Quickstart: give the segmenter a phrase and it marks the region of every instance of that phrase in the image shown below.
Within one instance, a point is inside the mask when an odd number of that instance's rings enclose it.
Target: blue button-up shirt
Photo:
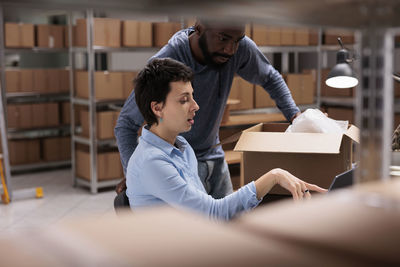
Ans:
[[[176,146],[172,145],[151,132],[144,127],[137,147],[129,161],[127,169],[127,195],[132,209],[149,206],[167,204],[179,208],[189,209],[195,211],[205,214],[211,218],[230,219],[239,213],[253,208],[260,203],[256,196],[256,190],[254,182],[248,184],[237,191],[221,199],[215,199],[206,193],[198,175],[197,164],[197,160],[194,151],[185,139],[181,135],[176,138]]]

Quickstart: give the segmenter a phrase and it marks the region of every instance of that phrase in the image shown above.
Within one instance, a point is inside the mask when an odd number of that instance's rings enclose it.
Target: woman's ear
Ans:
[[[154,101],[152,101],[151,104],[151,108],[153,112],[156,116],[156,117],[161,118],[162,116],[163,103],[158,102]]]

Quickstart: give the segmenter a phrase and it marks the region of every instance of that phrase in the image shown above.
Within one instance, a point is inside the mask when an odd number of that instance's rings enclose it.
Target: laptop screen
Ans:
[[[329,189],[329,191],[338,189],[346,187],[353,185],[354,173],[355,168],[353,168],[349,170],[336,176],[335,177]]]

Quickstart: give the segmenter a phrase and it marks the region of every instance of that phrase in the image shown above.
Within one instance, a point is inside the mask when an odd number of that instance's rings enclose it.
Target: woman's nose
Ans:
[[[199,110],[199,106],[195,100],[193,98],[193,110],[195,111]]]

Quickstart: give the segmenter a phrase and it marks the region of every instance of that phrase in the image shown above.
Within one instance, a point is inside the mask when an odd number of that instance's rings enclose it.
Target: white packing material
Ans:
[[[315,133],[340,133],[342,134],[346,132],[350,122],[346,121],[335,120],[328,117],[318,109],[308,109],[292,121],[292,124],[287,128],[286,132],[292,132]]]

